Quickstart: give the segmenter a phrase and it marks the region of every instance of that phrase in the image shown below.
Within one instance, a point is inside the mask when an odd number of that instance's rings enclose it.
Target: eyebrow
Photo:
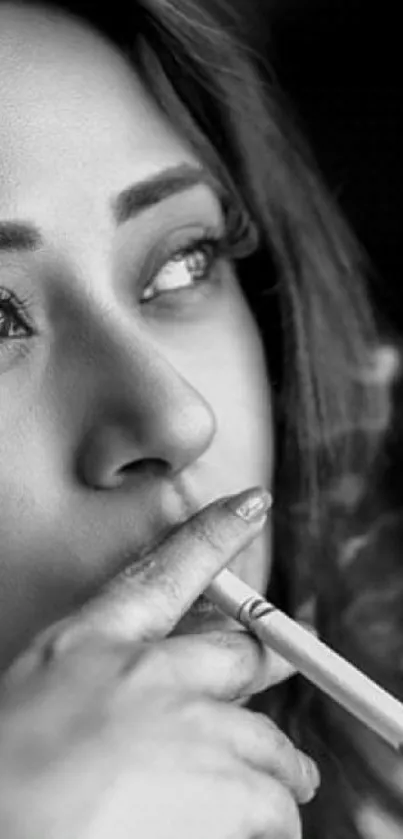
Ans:
[[[203,184],[208,186],[219,196],[222,191],[218,182],[211,173],[199,166],[194,166],[187,164],[181,164],[162,171],[124,190],[112,203],[112,209],[115,220],[118,225],[122,224],[142,212],[177,194]]]
[[[204,168],[183,163],[179,165],[168,168],[130,186],[113,198],[111,204],[112,215],[118,227],[148,209],[160,203],[173,196],[199,185],[207,185],[216,195],[217,199],[222,200],[222,189],[216,178]],[[15,220],[0,221],[0,251],[35,251],[45,243],[39,228],[30,222]]]

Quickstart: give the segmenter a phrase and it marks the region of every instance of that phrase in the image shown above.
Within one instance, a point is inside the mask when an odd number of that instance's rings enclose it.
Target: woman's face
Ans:
[[[49,12],[0,4],[0,666],[4,666],[38,631],[67,613],[185,515],[189,496],[199,507],[220,496],[258,484],[270,486],[272,465],[272,429],[269,391],[262,344],[230,262],[220,258],[211,266],[212,247],[196,245],[195,240],[218,236],[224,227],[220,204],[212,185],[197,181],[201,163],[160,112],[120,54],[96,34],[64,17],[51,17]],[[267,583],[270,546],[268,530],[233,563],[237,574],[261,591]],[[156,177],[167,181],[153,190],[146,183]],[[174,260],[171,255],[186,248],[190,251]],[[166,175],[179,167],[176,179]]]

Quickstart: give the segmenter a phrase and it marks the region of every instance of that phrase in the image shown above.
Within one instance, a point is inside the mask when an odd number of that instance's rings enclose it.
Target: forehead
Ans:
[[[125,167],[130,163],[130,178],[136,180],[165,166],[174,165],[182,161],[197,162],[184,139],[178,136],[119,51],[103,37],[75,20],[43,10],[0,4],[0,175],[1,181],[0,202],[6,200],[8,191],[12,192],[14,201],[21,194],[26,199],[37,183],[46,183],[54,190],[66,187],[66,171],[70,182],[90,177],[94,185],[112,179],[115,192],[125,187],[128,175]]]

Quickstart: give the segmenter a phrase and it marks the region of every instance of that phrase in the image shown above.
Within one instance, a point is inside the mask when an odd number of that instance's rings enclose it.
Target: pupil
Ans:
[[[189,269],[192,274],[203,274],[205,268],[206,258],[206,254],[200,250],[189,255],[188,258],[188,263]]]

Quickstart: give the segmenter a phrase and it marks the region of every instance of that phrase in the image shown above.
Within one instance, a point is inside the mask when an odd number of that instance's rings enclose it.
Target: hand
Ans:
[[[230,702],[260,691],[291,674],[293,668],[245,632],[215,632],[189,636],[167,637],[189,606],[223,567],[260,532],[264,520],[248,523],[234,513],[233,499],[213,503],[176,529],[142,561],[142,569],[121,575],[77,614],[43,632],[3,678],[0,693],[0,834],[8,839],[132,839],[207,839],[298,839],[301,835],[298,805],[313,797],[317,782],[315,768],[268,719]]]

